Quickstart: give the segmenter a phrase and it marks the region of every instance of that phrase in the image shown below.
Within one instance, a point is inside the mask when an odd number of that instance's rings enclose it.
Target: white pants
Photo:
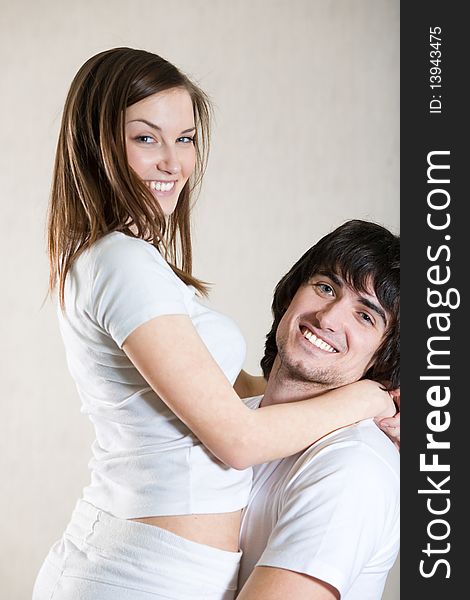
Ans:
[[[38,575],[33,592],[33,600],[154,600],[158,599],[185,600],[232,600],[235,595],[241,553],[229,552],[187,540],[166,530],[138,522],[120,519],[102,511],[81,499],[77,505],[63,537],[51,549]]]

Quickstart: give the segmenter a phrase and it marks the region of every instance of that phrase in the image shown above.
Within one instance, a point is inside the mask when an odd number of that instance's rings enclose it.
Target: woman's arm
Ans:
[[[331,431],[365,418],[394,414],[393,403],[388,393],[381,391],[378,384],[365,380],[321,395],[313,399],[265,407],[254,411],[244,405],[211,355],[188,317],[184,315],[159,316],[142,325],[129,335],[123,345],[124,351],[148,383],[169,407],[194,433],[209,450],[224,463],[236,469],[243,469],[252,465],[288,456],[301,450]]]
[[[267,382],[263,376],[254,376],[242,370],[238,376],[233,387],[235,391],[240,398],[248,398],[264,394]]]

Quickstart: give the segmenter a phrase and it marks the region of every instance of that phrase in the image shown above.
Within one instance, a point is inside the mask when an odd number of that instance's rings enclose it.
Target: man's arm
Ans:
[[[283,569],[268,567],[256,567],[238,596],[236,600],[339,600],[340,596],[338,590],[325,582],[310,576],[300,573]]]

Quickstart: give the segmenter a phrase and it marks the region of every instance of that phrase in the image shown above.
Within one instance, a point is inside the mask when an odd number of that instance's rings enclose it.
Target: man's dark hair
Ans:
[[[324,237],[304,254],[276,286],[272,307],[274,321],[271,329],[266,337],[265,352],[261,365],[265,379],[269,376],[277,353],[276,334],[279,323],[300,286],[307,283],[315,274],[334,274],[342,278],[350,286],[359,293],[366,293],[372,289],[381,305],[387,313],[387,327],[384,338],[373,359],[373,364],[362,377],[380,382],[389,390],[398,388],[400,384],[400,247],[399,238],[383,227],[375,223],[359,220],[352,220],[345,223]]]

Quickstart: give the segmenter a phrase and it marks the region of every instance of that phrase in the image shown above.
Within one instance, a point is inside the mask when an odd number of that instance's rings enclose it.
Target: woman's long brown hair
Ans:
[[[207,294],[207,285],[192,276],[192,257],[190,223],[191,204],[193,192],[200,182],[206,166],[209,146],[211,107],[208,97],[173,65],[162,58],[146,51],[128,48],[116,48],[98,54],[91,58],[80,68],[71,85],[65,104],[57,147],[48,215],[48,248],[50,267],[49,292],[53,291],[58,283],[60,305],[64,309],[64,289],[66,276],[76,258],[96,241],[110,232],[118,231],[149,241],[162,253],[179,277],[188,285],[192,285],[202,294]],[[194,173],[181,192],[174,212],[167,220],[150,191],[130,167],[127,160],[125,141],[125,108],[153,94],[174,88],[182,88],[188,91],[192,99],[197,132],[195,137],[196,165]]]

